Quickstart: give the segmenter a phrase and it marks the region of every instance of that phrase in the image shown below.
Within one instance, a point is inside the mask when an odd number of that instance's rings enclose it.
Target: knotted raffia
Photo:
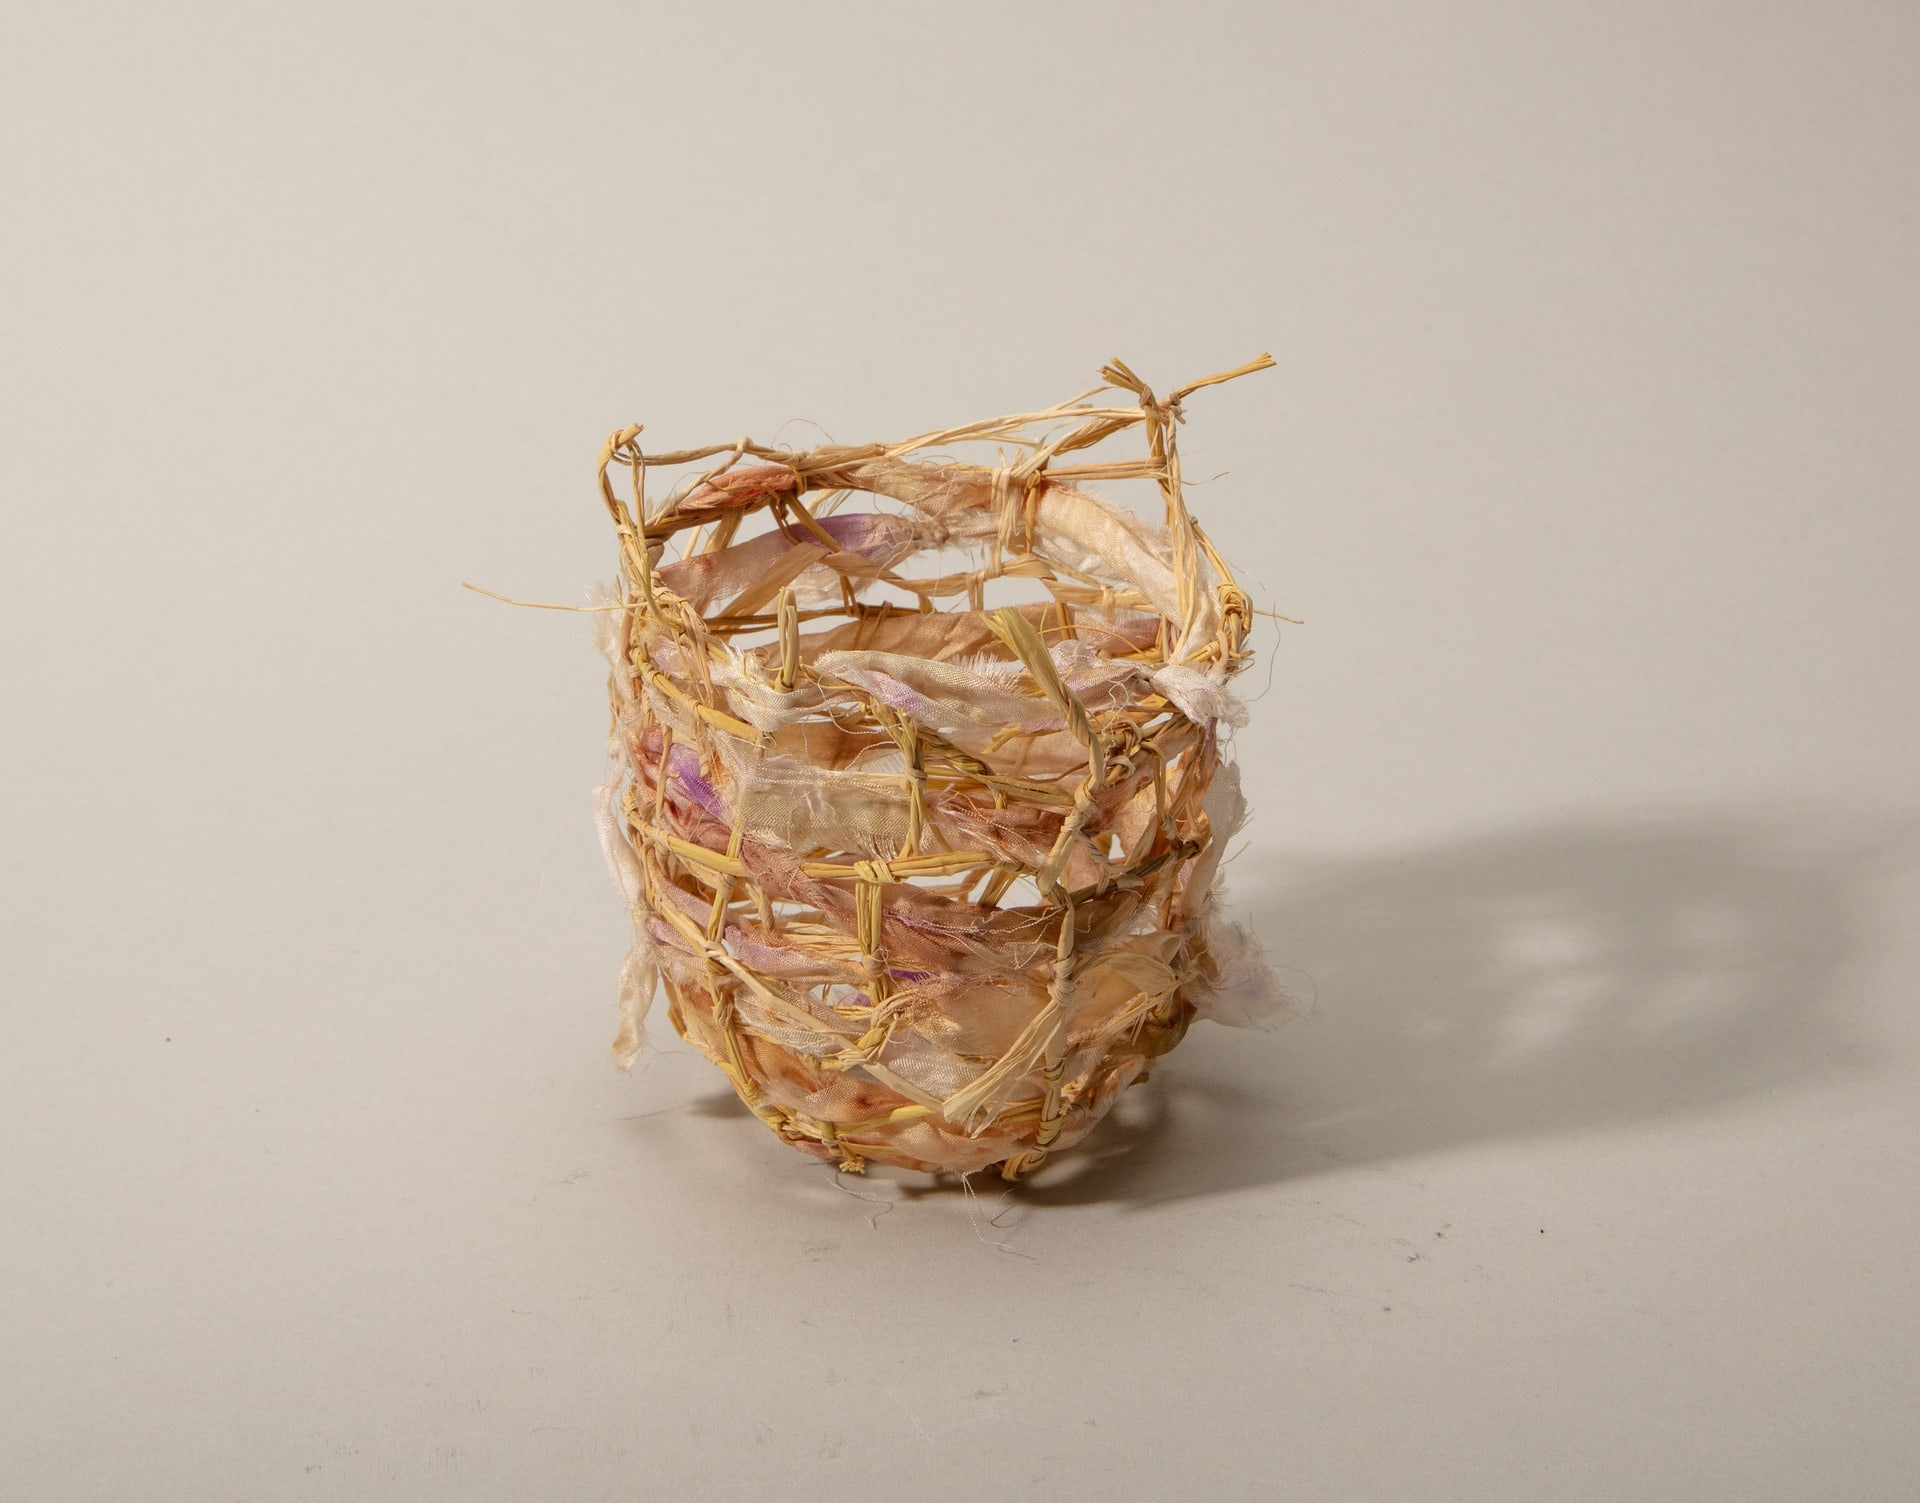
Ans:
[[[878,445],[791,452],[749,443],[645,454],[637,425],[612,434],[599,459],[602,491],[620,538],[624,592],[609,648],[616,776],[601,793],[604,843],[636,916],[615,1058],[630,1064],[658,980],[674,1027],[724,1071],[745,1104],[785,1140],[854,1171],[873,1160],[936,1173],[994,1167],[1013,1180],[1081,1137],[1233,980],[1241,941],[1207,921],[1221,848],[1244,814],[1235,768],[1222,758],[1222,726],[1243,718],[1224,681],[1247,664],[1251,606],[1184,504],[1174,429],[1191,392],[1273,364],[1267,356],[1158,398],[1117,360],[1096,389],[1060,406]],[[1165,503],[1163,529],[1086,493],[1086,482],[1153,480]],[[1060,459],[1140,427],[1145,456],[1065,465]],[[715,460],[651,508],[648,470]],[[997,581],[1022,581],[1029,603],[987,607]],[[993,445],[998,464],[958,463],[951,449]],[[841,510],[853,498],[901,503],[898,509]],[[929,554],[975,566],[930,573]]]

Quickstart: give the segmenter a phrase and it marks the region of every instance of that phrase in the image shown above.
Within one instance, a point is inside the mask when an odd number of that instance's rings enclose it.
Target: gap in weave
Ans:
[[[1014,912],[1050,910],[1053,906],[1041,891],[1033,876],[1023,874],[1015,879],[1003,895],[998,905],[1001,910]]]
[[[966,594],[945,595],[935,602],[935,612],[951,615],[990,613],[1003,606],[1052,604],[1053,596],[1040,579],[1005,575],[994,575],[983,580],[981,587],[982,612],[974,612],[966,603]],[[883,604],[910,611],[919,611],[921,598],[918,594],[884,580],[864,583],[857,593],[859,599],[868,604]],[[935,571],[915,571],[914,578],[932,578]],[[896,571],[905,577],[904,570],[897,567]]]
[[[894,567],[894,572],[903,577],[927,580],[968,574],[982,567],[985,561],[984,551],[967,545],[948,542],[915,550]],[[964,605],[965,595],[963,585],[960,594],[943,597],[950,603],[956,599]],[[900,509],[892,509],[884,514],[897,515]]]
[[[865,992],[849,984],[836,982],[820,984],[809,988],[807,994],[809,1001],[814,1003],[817,1010],[824,1013],[835,1013],[845,1010],[851,1012],[863,1012],[870,1007],[869,998]]]
[[[955,898],[955,878],[950,875],[938,875],[910,873],[903,876],[896,876],[895,880],[905,885],[946,898]]]
[[[763,627],[756,627],[734,633],[728,638],[735,649],[743,652],[767,650],[777,659],[780,637],[778,626],[776,624]]]

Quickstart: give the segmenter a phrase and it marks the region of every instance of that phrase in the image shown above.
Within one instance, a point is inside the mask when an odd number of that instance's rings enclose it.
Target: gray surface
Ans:
[[[8,1300],[0,1433],[8,1493],[30,1498],[1909,1498],[1916,1471],[1917,758],[1920,24],[1904,6],[1006,7],[183,7],[16,12],[5,66],[6,440],[0,447],[6,1043],[0,1065],[0,1281]],[[631,1079],[605,1063],[624,924],[590,833],[605,714],[583,618],[508,611],[456,585],[569,601],[613,567],[588,468],[604,433],[637,418],[665,443],[771,433],[797,415],[857,441],[1061,398],[1115,353],[1164,387],[1266,349],[1281,369],[1193,399],[1186,448],[1195,509],[1289,629],[1242,747],[1258,812],[1231,880],[1308,1008],[1272,1036],[1199,1030],[1084,1171],[1009,1202],[842,1187],[718,1102],[716,1072],[672,1046]]]

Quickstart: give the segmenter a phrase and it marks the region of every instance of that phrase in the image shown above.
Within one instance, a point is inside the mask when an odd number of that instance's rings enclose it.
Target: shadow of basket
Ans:
[[[1303,1016],[1270,1041],[1201,1028],[1085,1147],[1019,1193],[1030,1203],[1159,1202],[1219,1193],[1339,1166],[1407,1159],[1480,1141],[1521,1139],[1644,1123],[1830,1080],[1866,1068],[1870,1054],[1839,1011],[1837,983],[1860,947],[1864,880],[1909,841],[1904,829],[1861,836],[1809,818],[1692,815],[1541,826],[1391,856],[1301,864],[1286,887],[1243,904],[1289,987],[1316,995]]]

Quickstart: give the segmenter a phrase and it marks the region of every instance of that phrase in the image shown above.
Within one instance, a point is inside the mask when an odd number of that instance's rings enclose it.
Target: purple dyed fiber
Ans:
[[[669,755],[671,778],[678,783],[683,796],[690,798],[717,820],[726,823],[727,819],[722,803],[713,787],[700,775],[698,757],[690,748],[675,744]]]

